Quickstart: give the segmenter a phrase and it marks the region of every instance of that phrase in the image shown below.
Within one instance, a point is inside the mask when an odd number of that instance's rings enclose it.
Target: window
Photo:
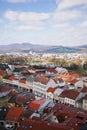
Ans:
[[[84,108],[87,108],[87,105],[84,105]]]

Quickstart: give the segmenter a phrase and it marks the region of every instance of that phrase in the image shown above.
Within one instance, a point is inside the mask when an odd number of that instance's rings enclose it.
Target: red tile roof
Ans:
[[[58,77],[56,77],[53,79],[57,84],[59,80],[62,80],[62,78]]]
[[[0,89],[0,92],[5,92],[11,90],[13,89],[11,88],[9,88],[5,87],[7,88],[4,87]]]
[[[37,82],[39,82],[46,85],[49,81],[50,79],[50,78],[43,76],[37,76],[35,80]]]
[[[56,88],[49,87],[47,91],[48,92],[54,93],[57,88],[55,87]]]
[[[12,91],[11,92],[9,95],[10,96],[14,96],[18,94],[18,92]]]
[[[9,110],[5,119],[6,120],[17,122],[19,119],[23,111],[23,108],[21,107],[11,107]]]
[[[60,95],[60,97],[66,98],[65,97],[75,100],[79,94],[80,93],[74,90],[67,90],[63,91]]]
[[[87,94],[82,98],[85,100],[87,100]]]
[[[0,70],[0,75],[4,76],[3,75],[6,73],[2,70]]]
[[[35,100],[35,99],[34,95],[29,93],[23,94],[24,93],[20,93],[16,95],[16,101],[15,99],[16,103],[21,104],[25,104],[23,103],[30,102],[31,100]]]
[[[56,73],[58,72],[54,69],[48,69],[45,71],[52,73]]]
[[[27,102],[27,101],[26,97],[24,97],[20,96],[16,98],[16,102],[20,104],[23,104]]]
[[[36,130],[70,130],[71,127],[68,125],[67,126],[62,124],[63,123],[59,123],[59,125],[55,123],[50,123],[46,121],[41,121],[41,119],[40,118],[36,118],[35,116],[34,120],[28,119],[26,119],[22,120],[20,125],[18,129],[16,130],[31,130],[29,129]],[[64,128],[64,126],[65,126],[65,127]]]
[[[75,79],[74,79],[70,82],[75,83],[79,81]]]
[[[13,75],[12,75],[8,77],[8,80],[14,80],[15,76]]]
[[[20,83],[24,83],[25,84],[26,83],[26,79],[20,79],[19,81]]]
[[[29,105],[30,108],[34,110],[38,110],[38,108],[47,100],[45,99],[39,99],[41,100],[36,100],[32,101]]]
[[[87,91],[87,87],[83,87],[83,90],[82,88],[81,92],[86,93]]]
[[[75,73],[62,73],[64,74],[60,74],[61,77],[64,81],[69,82],[73,82],[71,81],[79,77],[79,74]]]

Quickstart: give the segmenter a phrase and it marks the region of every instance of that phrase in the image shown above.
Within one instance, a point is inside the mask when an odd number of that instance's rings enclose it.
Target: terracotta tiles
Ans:
[[[54,93],[54,91],[58,88],[54,87],[56,88],[49,87],[47,91],[48,92]]]
[[[83,90],[82,88],[81,92],[86,93],[87,91],[87,87],[83,87]]]
[[[6,120],[17,122],[19,119],[23,111],[23,108],[21,107],[11,107],[9,110],[5,119]]]
[[[85,100],[87,100],[87,94],[82,98]]]
[[[15,76],[13,75],[12,75],[7,78],[10,80],[14,80]]]
[[[46,99],[42,99],[40,100],[36,100],[32,101],[29,105],[30,108],[34,110],[38,110],[38,109],[41,105],[42,104],[46,101]]]
[[[80,93],[74,90],[66,90],[62,92],[60,96],[60,97],[64,97],[65,98],[66,97],[72,99],[74,99],[75,100],[79,94]]]
[[[25,84],[26,83],[26,79],[20,79],[19,81],[20,83],[24,83]]]
[[[48,69],[45,71],[52,73],[56,73],[58,72],[54,69]]]
[[[37,76],[35,80],[37,82],[39,82],[46,85],[49,81],[50,79],[50,78],[43,76]]]
[[[0,92],[5,92],[13,89],[10,89],[12,88],[6,87],[6,88],[4,87],[0,89]]]
[[[6,73],[2,70],[0,70],[0,75],[4,76],[3,75]]]

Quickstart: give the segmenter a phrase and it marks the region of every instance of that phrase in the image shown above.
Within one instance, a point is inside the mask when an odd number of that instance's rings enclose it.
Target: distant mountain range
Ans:
[[[61,46],[55,46],[41,45],[28,43],[24,43],[18,44],[20,43],[16,43],[14,44],[4,45],[0,45],[0,50],[1,54],[3,52],[20,52],[29,53],[30,51],[38,53],[68,53],[81,52],[85,52],[86,51],[87,53],[87,45],[77,46],[73,47]]]

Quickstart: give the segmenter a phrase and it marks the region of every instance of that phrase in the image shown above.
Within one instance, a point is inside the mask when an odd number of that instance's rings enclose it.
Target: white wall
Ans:
[[[79,81],[75,83],[75,87],[77,90],[78,87],[83,88],[83,81]]]
[[[75,106],[75,100],[65,97],[65,103]]]
[[[47,89],[50,87],[54,87],[53,88],[57,86],[57,85],[53,79],[50,79],[46,86],[47,86],[46,90]]]

